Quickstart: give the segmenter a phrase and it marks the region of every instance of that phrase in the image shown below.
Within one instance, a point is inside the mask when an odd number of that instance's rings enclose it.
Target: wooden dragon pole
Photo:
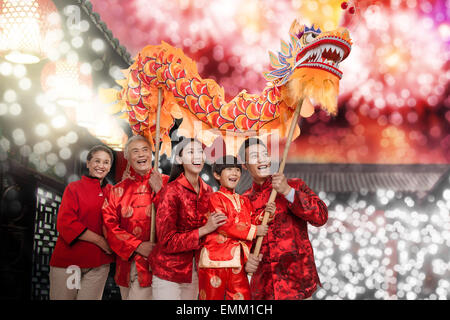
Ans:
[[[155,145],[155,152],[154,165],[153,170],[159,170],[159,162],[160,140],[160,121],[161,115],[162,93],[162,87],[158,87],[158,100],[157,109],[156,122]],[[154,203],[152,203],[151,212],[151,226],[150,239],[151,243],[155,243],[156,218],[156,209]]]

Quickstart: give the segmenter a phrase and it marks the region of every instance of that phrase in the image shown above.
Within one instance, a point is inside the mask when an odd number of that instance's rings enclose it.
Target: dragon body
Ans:
[[[309,28],[294,21],[290,29],[290,43],[281,42],[281,50],[277,55],[270,53],[270,60],[273,70],[263,74],[269,83],[260,95],[252,94],[242,91],[228,103],[225,99],[224,89],[211,79],[202,79],[197,70],[195,62],[185,55],[182,51],[164,42],[159,45],[147,45],[137,56],[133,64],[124,71],[125,79],[116,81],[123,87],[118,91],[112,89],[103,95],[110,96],[104,100],[117,102],[114,112],[122,112],[127,119],[134,133],[144,135],[154,144],[158,88],[162,88],[163,94],[160,125],[162,140],[161,152],[170,153],[170,141],[169,132],[176,118],[183,118],[180,130],[184,136],[197,136],[199,129],[212,131],[223,134],[227,133],[248,135],[259,134],[264,130],[268,132],[276,129],[281,137],[286,137],[294,110],[299,101],[305,101],[301,113],[305,118],[315,112],[309,98],[332,114],[336,114],[339,83],[342,73],[339,69],[339,63],[347,57],[351,48],[351,42],[348,31],[342,28],[331,32],[323,32],[313,27]],[[207,145],[213,142],[205,138]]]

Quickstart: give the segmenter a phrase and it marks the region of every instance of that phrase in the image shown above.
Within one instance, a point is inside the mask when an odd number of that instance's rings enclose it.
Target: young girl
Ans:
[[[208,212],[208,199],[213,190],[202,180],[199,175],[204,165],[205,157],[202,144],[197,139],[184,139],[176,147],[174,152],[175,160],[167,186],[162,191],[156,218],[156,245],[152,252],[150,262],[153,273],[153,299],[158,300],[192,300],[198,298],[198,291],[197,260],[203,237],[225,223],[226,215],[213,213],[207,218]]]
[[[264,236],[268,229],[267,225],[255,225],[252,221],[253,208],[249,200],[234,192],[240,179],[242,167],[234,156],[227,156],[217,160],[213,167],[213,175],[220,185],[220,190],[212,195],[209,200],[210,211],[223,212],[227,217],[226,223],[213,232],[207,235],[200,255],[198,276],[199,280],[199,299],[204,300],[251,300],[251,294],[247,275],[244,269],[244,265],[249,255],[253,239],[257,236]],[[269,212],[275,212],[275,206],[272,202],[268,207]]]

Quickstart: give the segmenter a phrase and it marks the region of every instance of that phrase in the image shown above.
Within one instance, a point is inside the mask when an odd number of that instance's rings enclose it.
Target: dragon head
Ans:
[[[348,56],[351,50],[351,41],[348,30],[342,27],[332,31],[324,32],[314,26],[309,27],[299,24],[296,19],[292,24],[290,30],[290,44],[281,40],[281,51],[276,55],[269,51],[271,65],[274,70],[264,73],[266,80],[271,81],[274,86],[281,87],[283,98],[289,106],[293,106],[301,98],[312,98],[315,103],[319,104],[331,114],[335,114],[337,110],[337,98],[339,87],[339,81],[342,77],[342,72],[339,68],[339,64]]]

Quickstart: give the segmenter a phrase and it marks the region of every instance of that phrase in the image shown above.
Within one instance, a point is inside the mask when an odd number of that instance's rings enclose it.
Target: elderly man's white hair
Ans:
[[[144,137],[140,135],[135,135],[128,139],[124,147],[124,155],[125,159],[129,160],[129,154],[128,156],[129,150],[129,146],[132,142],[137,141],[142,141],[146,142],[149,146],[150,147],[151,147],[150,142]]]

